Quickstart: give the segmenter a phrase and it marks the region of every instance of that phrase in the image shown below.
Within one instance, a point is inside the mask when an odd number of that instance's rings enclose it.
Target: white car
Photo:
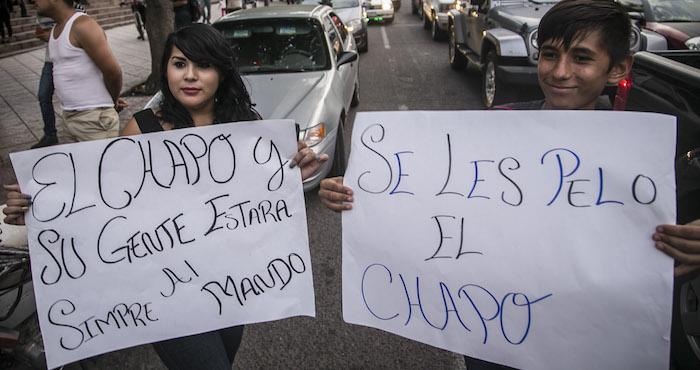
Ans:
[[[394,8],[393,4],[391,0],[367,0],[363,2],[363,6],[366,10],[367,18],[371,21],[383,21],[386,23],[392,23],[394,19]]]
[[[304,182],[304,191],[314,189],[327,175],[341,175],[345,168],[345,151],[342,131],[349,109],[359,103],[359,62],[355,41],[333,9],[324,5],[292,5],[294,6],[262,7],[238,11],[227,15],[214,23],[214,27],[222,33],[232,47],[236,62],[256,109],[264,119],[293,119],[301,128],[299,139],[303,141],[319,155],[325,153],[331,157],[321,168]]]

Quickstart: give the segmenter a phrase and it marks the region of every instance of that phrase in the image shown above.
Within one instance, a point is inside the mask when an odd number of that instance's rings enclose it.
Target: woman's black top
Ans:
[[[160,122],[151,109],[145,109],[141,111],[136,113],[135,112],[134,117],[142,133],[149,133],[154,132],[165,131],[160,123]]]

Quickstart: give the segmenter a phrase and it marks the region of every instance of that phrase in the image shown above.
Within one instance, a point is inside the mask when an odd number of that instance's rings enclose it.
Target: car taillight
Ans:
[[[613,107],[613,110],[624,111],[626,106],[630,90],[631,90],[633,76],[631,71],[624,79],[619,82],[617,87],[616,94]]]

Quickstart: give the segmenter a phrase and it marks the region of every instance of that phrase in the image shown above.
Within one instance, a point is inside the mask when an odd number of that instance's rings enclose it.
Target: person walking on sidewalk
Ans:
[[[11,37],[12,39],[13,32],[11,26],[11,17],[10,13],[12,12],[10,0],[0,0],[0,35],[2,38],[2,43],[10,42]],[[6,39],[5,32],[6,27],[8,32],[8,36]]]
[[[72,0],[36,0],[37,13],[42,16],[46,16],[57,22],[49,36],[49,55],[53,63],[53,80],[56,93],[61,103],[66,131],[77,141],[85,141],[117,137],[119,130],[119,119],[118,112],[127,104],[119,96],[122,85],[122,75],[120,67],[107,42],[105,33],[94,19],[74,9]]]
[[[202,23],[211,24],[210,19],[211,21],[211,0],[200,0],[200,5],[202,16]]]
[[[17,5],[19,5],[20,9],[21,17],[28,17],[28,16],[25,3],[24,4],[24,0],[18,0]]]
[[[49,56],[48,45],[46,45],[45,60],[40,79],[37,97],[38,98],[44,124],[44,135],[39,142],[33,145],[32,149],[54,145],[58,144],[57,133],[55,122],[55,114],[53,104],[53,95],[54,91],[53,76],[53,64]],[[37,22],[36,37],[43,41],[48,43],[51,30],[55,23],[53,19],[36,15]],[[74,6],[76,10],[84,13],[85,11],[78,2]]]

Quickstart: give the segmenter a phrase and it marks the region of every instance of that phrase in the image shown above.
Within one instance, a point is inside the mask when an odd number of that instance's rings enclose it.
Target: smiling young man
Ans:
[[[563,0],[549,10],[541,20],[538,30],[539,59],[538,68],[539,84],[545,96],[545,100],[509,104],[495,109],[532,110],[542,109],[555,110],[594,110],[599,97],[607,84],[616,84],[628,74],[632,64],[632,55],[629,49],[630,45],[631,26],[628,14],[618,3],[611,0]]]

